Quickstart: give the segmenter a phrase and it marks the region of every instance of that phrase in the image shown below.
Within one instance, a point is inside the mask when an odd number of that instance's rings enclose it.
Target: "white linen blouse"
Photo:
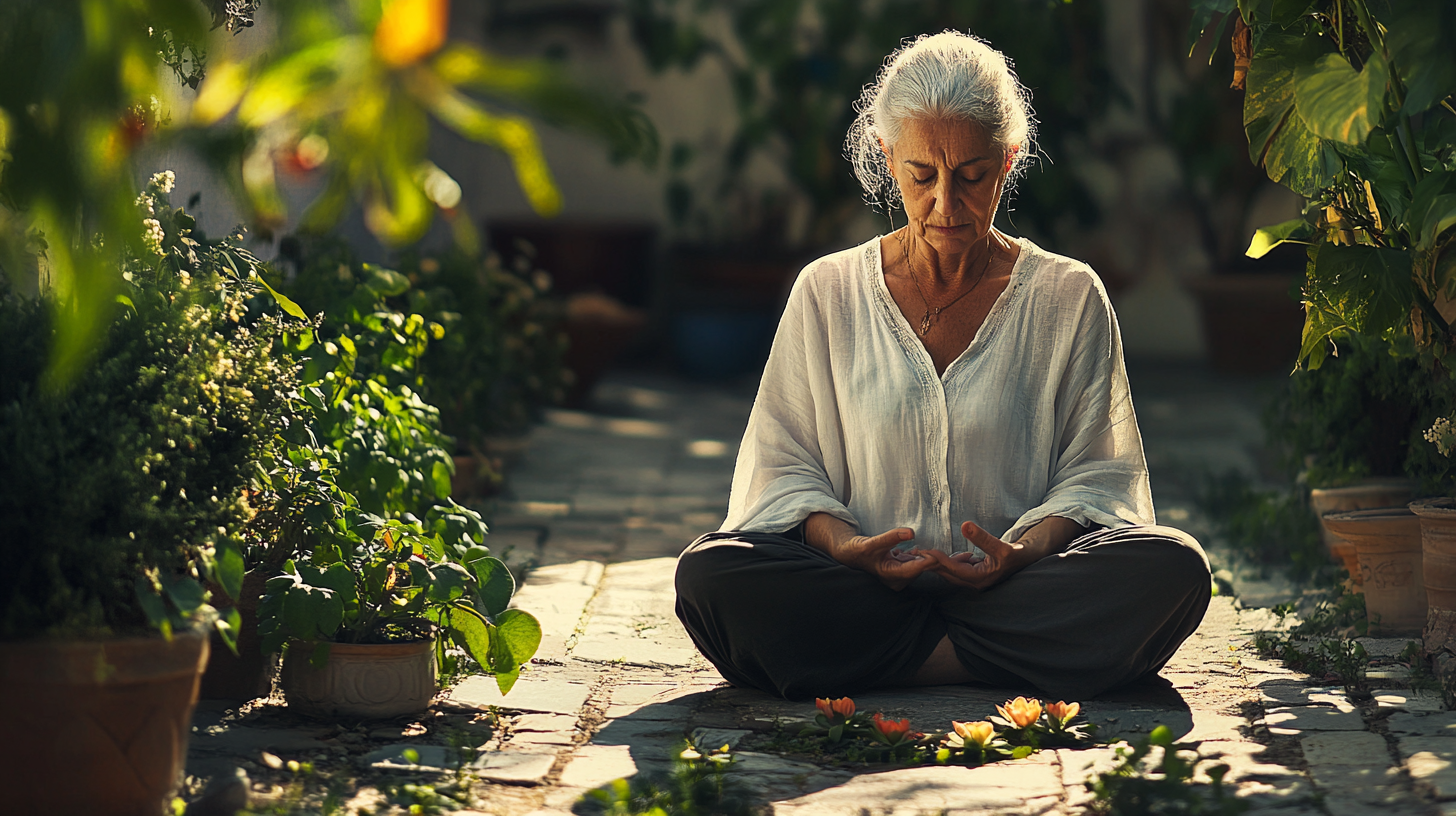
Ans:
[[[931,358],[889,294],[877,239],[814,261],[800,273],[789,296],[737,458],[724,531],[784,532],[817,511],[832,514],[871,536],[904,525],[917,533],[904,547],[958,552],[973,549],[958,530],[965,519],[1011,542],[1037,522],[1052,515],[1111,527],[1155,523],[1146,463],[1130,396],[1117,321],[1100,279],[1086,264],[1044,251],[1024,237],[1008,283],[970,345],[938,376]]]

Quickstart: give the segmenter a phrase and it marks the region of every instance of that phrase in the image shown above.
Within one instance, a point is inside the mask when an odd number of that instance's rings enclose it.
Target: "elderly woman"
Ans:
[[[876,83],[865,90],[848,144],[858,176],[872,197],[903,204],[908,226],[810,264],[798,277],[782,317],[738,457],[726,522],[683,552],[676,573],[679,616],[698,647],[731,683],[794,698],[843,694],[878,686],[960,683],[1037,687],[1052,697],[1084,699],[1158,671],[1200,623],[1211,597],[1208,563],[1197,541],[1177,530],[1155,525],[1145,460],[1129,393],[1117,322],[1100,280],[1089,267],[991,226],[1004,190],[1031,157],[1033,132],[1028,97],[1001,54],[972,36],[948,32],[915,40],[890,57]]]

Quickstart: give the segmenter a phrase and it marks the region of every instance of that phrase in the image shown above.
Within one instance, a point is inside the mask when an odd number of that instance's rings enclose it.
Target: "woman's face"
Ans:
[[[988,234],[1002,193],[1008,162],[1008,153],[993,143],[985,129],[976,123],[952,119],[927,118],[908,120],[903,124],[898,142],[886,149],[887,163],[899,186],[913,233],[920,233],[937,252],[955,254],[965,251]]]

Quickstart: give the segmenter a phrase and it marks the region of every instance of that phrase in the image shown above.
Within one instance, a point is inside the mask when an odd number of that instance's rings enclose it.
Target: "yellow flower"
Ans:
[[[448,27],[448,0],[393,0],[386,5],[374,36],[374,51],[384,62],[396,68],[414,64],[434,53],[445,43]]]
[[[972,742],[983,748],[990,742],[995,735],[994,726],[988,721],[974,722],[967,722],[953,721],[953,727],[955,732],[963,741]]]
[[[997,706],[998,714],[1018,728],[1026,728],[1038,720],[1042,711],[1042,704],[1037,698],[1018,697],[1009,701],[1003,706]]]
[[[1050,718],[1051,718],[1061,725],[1064,725],[1077,715],[1080,711],[1080,704],[1075,702],[1069,703],[1060,701],[1056,703],[1050,703],[1046,705],[1046,711]]]

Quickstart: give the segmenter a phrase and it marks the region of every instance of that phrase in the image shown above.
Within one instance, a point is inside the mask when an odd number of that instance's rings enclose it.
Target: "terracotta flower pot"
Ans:
[[[271,694],[273,675],[277,667],[276,655],[263,655],[258,628],[257,610],[269,576],[258,570],[245,575],[237,605],[240,619],[240,628],[237,635],[236,654],[229,650],[218,635],[213,634],[209,660],[201,682],[200,699],[246,701]],[[215,604],[225,603],[219,589],[213,588]]]
[[[183,768],[200,675],[208,657],[208,639],[199,632],[178,633],[170,643],[157,636],[104,641],[0,642],[0,725],[7,737],[0,741],[0,766],[11,783],[4,786],[5,813],[86,814],[90,816],[156,816],[164,811]]]
[[[1382,635],[1414,634],[1426,623],[1427,605],[1424,577],[1420,519],[1407,508],[1386,508],[1325,515],[1324,523],[1334,534],[1352,544],[1356,550],[1371,633]]]
[[[1456,501],[1447,498],[1417,501],[1410,504],[1410,508],[1420,519],[1423,553],[1423,567],[1429,607],[1424,636],[1426,650],[1431,653],[1439,652],[1456,639]]]
[[[1335,488],[1312,489],[1310,495],[1310,505],[1316,516],[1322,519],[1327,514],[1379,508],[1402,507],[1417,495],[1415,482],[1402,479],[1369,479],[1354,485]],[[1323,523],[1321,529],[1322,539],[1334,558],[1345,566],[1357,586],[1361,581],[1358,563],[1352,546],[1332,534]]]
[[[423,712],[438,689],[433,640],[406,643],[372,644],[330,644],[328,660],[322,668],[314,668],[310,662],[315,644],[298,642],[290,644],[283,662],[281,685],[289,707],[306,714],[350,716],[364,718],[386,718]]]

